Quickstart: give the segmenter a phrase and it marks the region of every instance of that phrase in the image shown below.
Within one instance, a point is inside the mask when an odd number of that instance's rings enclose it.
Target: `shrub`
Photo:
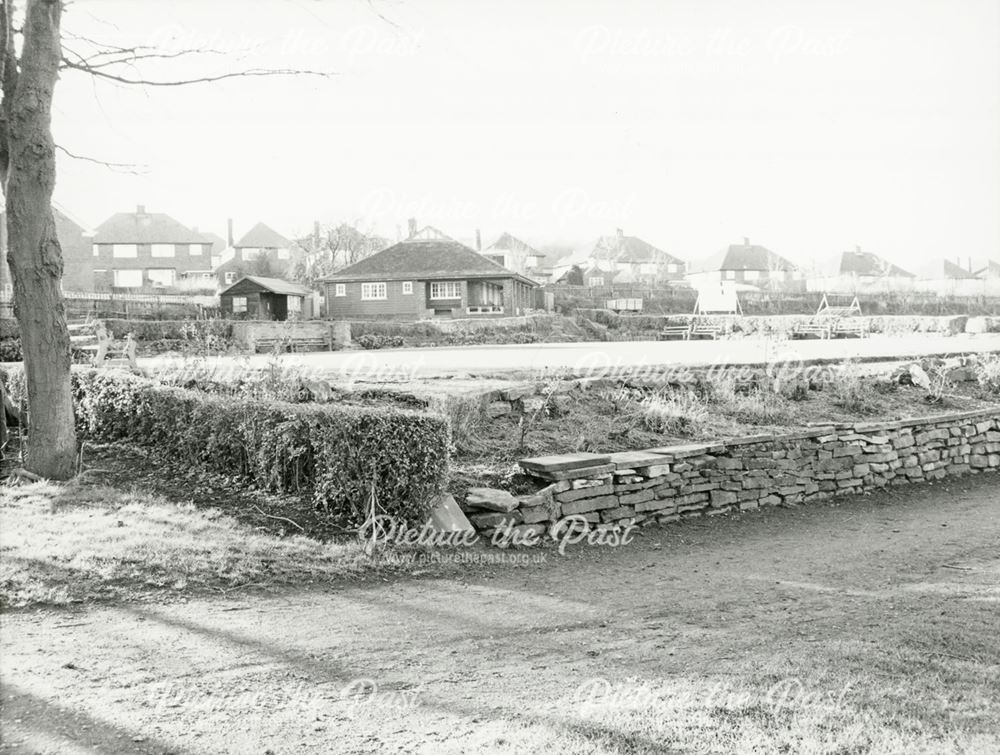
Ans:
[[[832,396],[832,403],[852,413],[864,415],[877,413],[881,409],[882,401],[880,394],[876,387],[876,379],[872,376],[862,374],[854,365],[848,365],[837,373],[828,386]]]
[[[975,367],[975,373],[979,385],[991,393],[1000,394],[1000,355],[992,354],[982,357]]]
[[[689,436],[696,434],[703,427],[709,416],[709,411],[704,401],[692,391],[681,393],[655,394],[639,404],[640,415],[646,428],[653,432],[672,435]]]
[[[481,444],[477,437],[486,418],[486,405],[488,401],[487,396],[479,395],[458,393],[445,396],[437,402],[440,410],[448,417],[452,434],[452,441],[457,451],[461,453],[470,453],[481,450]]]
[[[762,389],[754,389],[746,393],[736,393],[727,404],[727,411],[734,419],[745,424],[764,425],[779,425],[788,424],[790,417],[786,399],[781,395],[770,390]]]
[[[354,339],[356,343],[365,349],[397,348],[404,346],[405,342],[403,336],[391,335],[363,334]]]
[[[421,525],[427,516],[431,500],[442,491],[447,479],[450,437],[448,421],[441,415],[397,409],[380,409],[310,404],[306,405],[209,395],[196,391],[164,386],[144,378],[114,372],[85,369],[72,371],[78,437],[103,442],[126,441],[153,448],[175,460],[233,476],[273,492],[312,490],[315,503],[347,524],[360,524],[369,514],[369,495],[373,485],[378,503],[384,512]],[[23,371],[16,370],[7,377],[13,399],[24,395]]]
[[[23,359],[20,337],[13,337],[11,338],[0,338],[0,362],[18,362]]]

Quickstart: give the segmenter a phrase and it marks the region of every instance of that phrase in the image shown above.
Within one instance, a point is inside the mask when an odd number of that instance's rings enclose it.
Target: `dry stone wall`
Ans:
[[[647,521],[668,522],[690,517],[710,516],[783,504],[796,504],[925,480],[1000,469],[1000,408],[898,421],[819,427],[781,435],[754,436],[718,442],[669,446],[607,455],[580,453],[522,459],[520,467],[544,486],[534,495],[520,497],[510,511],[472,512],[469,518],[480,531],[490,535],[499,527],[519,533],[545,534],[554,522],[572,515],[579,518],[578,525],[594,529],[608,529]]]

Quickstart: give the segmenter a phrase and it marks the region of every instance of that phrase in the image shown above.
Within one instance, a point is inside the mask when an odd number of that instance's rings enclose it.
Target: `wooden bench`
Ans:
[[[331,338],[327,336],[304,337],[296,336],[290,337],[258,338],[254,340],[254,348],[256,352],[276,352],[281,353],[292,352],[332,350]]]
[[[866,322],[861,318],[848,317],[850,318],[840,318],[833,324],[832,337],[853,337],[864,338],[868,333]]]
[[[71,348],[93,354],[91,360],[94,367],[111,366],[122,366],[137,370],[136,353],[136,342],[130,332],[123,341],[114,339],[103,322],[96,319],[88,319],[87,321],[68,325]]]
[[[703,338],[716,339],[722,334],[722,326],[708,323],[701,323],[695,322],[691,325],[689,338]]]
[[[675,325],[665,326],[660,333],[660,340],[666,340],[675,338],[679,338],[683,340],[688,340],[691,332],[691,327],[688,323],[684,325]]]
[[[831,334],[831,323],[811,321],[809,322],[796,325],[793,329],[792,334],[792,338],[805,338],[814,336],[823,339],[829,338]]]

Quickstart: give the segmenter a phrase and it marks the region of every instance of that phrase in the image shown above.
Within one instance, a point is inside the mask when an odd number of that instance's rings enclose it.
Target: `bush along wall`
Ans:
[[[599,530],[652,521],[663,523],[691,517],[709,516],[784,504],[796,504],[903,484],[977,472],[1000,470],[1000,407],[986,410],[888,422],[830,426],[775,436],[756,436],[711,443],[698,443],[602,455],[582,453],[523,459],[519,466],[541,486],[535,494],[521,497],[513,511],[475,511],[475,505],[468,507],[470,520],[481,533],[492,535],[496,529],[537,537],[550,532],[554,523],[567,516],[580,518],[574,525]]]
[[[210,395],[196,391],[164,386],[144,378],[113,371],[82,369],[73,371],[74,397],[79,438],[98,442],[127,441],[157,450],[167,458],[236,477],[271,492],[312,491],[315,503],[346,525],[357,525],[369,516],[371,487],[383,512],[416,524],[424,524],[433,500],[445,489],[448,474],[450,431],[447,419],[436,414],[394,409],[302,405]],[[8,384],[15,400],[24,394],[23,375],[19,370],[8,375]]]

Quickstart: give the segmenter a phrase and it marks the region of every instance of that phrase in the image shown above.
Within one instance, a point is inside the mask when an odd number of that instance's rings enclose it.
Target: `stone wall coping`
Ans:
[[[907,419],[876,422],[838,423],[779,434],[759,434],[715,441],[672,445],[602,455],[585,453],[556,455],[521,460],[520,465],[527,473],[552,479],[570,479],[592,475],[599,470],[603,474],[619,465],[615,462],[626,463],[627,459],[645,455],[663,456],[664,463],[694,456],[723,453],[730,448],[755,444],[777,443],[821,437],[842,432],[867,433],[917,427],[930,427],[968,420],[1000,418],[1000,405],[981,409],[941,414]]]

